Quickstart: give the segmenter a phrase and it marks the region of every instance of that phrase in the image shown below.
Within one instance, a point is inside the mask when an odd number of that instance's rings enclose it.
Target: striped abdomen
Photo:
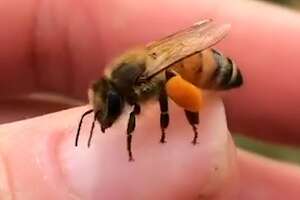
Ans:
[[[216,50],[212,49],[208,49],[203,51],[186,58],[179,62],[175,64],[172,68],[183,77],[183,78],[197,86],[204,89],[220,90],[224,90],[233,88],[241,86],[243,82],[243,79],[240,71],[235,64],[230,58],[224,56]]]

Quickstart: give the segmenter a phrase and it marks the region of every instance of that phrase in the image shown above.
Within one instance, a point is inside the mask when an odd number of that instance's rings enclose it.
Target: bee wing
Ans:
[[[225,24],[219,25],[215,23],[211,20],[205,20],[197,23],[188,28],[177,32],[158,41],[153,42],[146,46],[146,50],[148,58],[152,62],[147,69],[146,77],[142,77],[147,79],[151,78],[156,75],[165,70],[173,64],[187,57],[210,47],[214,45],[221,40],[226,36],[230,28],[230,24]]]

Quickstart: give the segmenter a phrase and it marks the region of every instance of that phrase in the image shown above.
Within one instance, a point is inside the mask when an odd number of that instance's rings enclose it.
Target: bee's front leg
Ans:
[[[192,142],[194,145],[197,144],[197,140],[198,136],[197,126],[195,126],[199,124],[199,112],[193,112],[185,110],[185,114],[187,119],[189,123],[192,127],[194,132],[194,137],[192,141]]]
[[[132,140],[132,132],[134,131],[136,124],[135,116],[139,114],[140,112],[140,105],[136,104],[135,103],[133,110],[130,114],[128,122],[127,131],[127,148],[129,156],[129,161],[134,161],[132,154],[131,146]]]

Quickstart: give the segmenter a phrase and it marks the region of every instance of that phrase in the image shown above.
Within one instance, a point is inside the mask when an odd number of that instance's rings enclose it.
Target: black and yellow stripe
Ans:
[[[184,79],[201,88],[211,90],[225,90],[230,89],[241,86],[243,83],[243,79],[240,71],[232,60],[219,52],[213,49],[207,49],[186,58],[179,62],[174,65],[172,69],[181,75]]]

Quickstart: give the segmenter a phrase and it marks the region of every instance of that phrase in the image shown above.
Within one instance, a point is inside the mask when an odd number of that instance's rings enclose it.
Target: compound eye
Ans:
[[[102,110],[100,118],[101,129],[102,131],[103,132],[113,124],[120,115],[122,111],[123,105],[123,100],[121,96],[116,92],[112,90],[110,91],[108,91],[106,98],[105,104],[105,108]]]
[[[107,112],[108,116],[112,116],[119,115],[121,113],[122,103],[122,99],[120,95],[114,91],[109,91],[107,95]]]

